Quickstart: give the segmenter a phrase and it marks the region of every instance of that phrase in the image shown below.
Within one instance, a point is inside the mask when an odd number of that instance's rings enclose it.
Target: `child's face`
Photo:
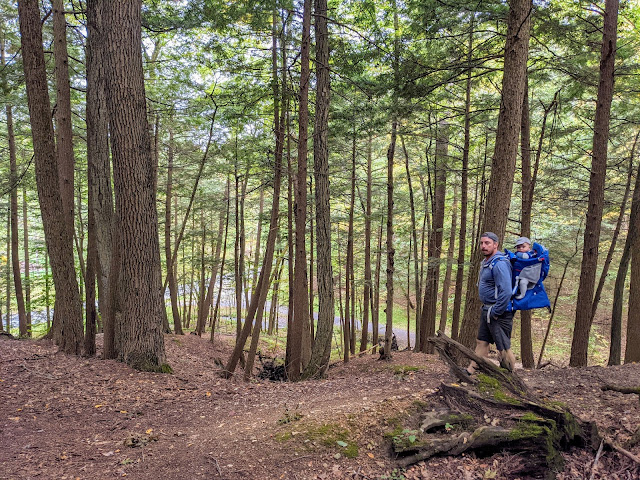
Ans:
[[[526,242],[516,246],[516,250],[519,252],[528,252],[531,250],[531,246],[530,244]]]

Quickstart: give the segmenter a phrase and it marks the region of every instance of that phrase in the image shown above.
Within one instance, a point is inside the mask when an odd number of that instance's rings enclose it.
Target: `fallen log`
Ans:
[[[483,456],[507,451],[518,455],[522,460],[521,474],[526,472],[527,478],[555,478],[555,472],[562,468],[563,458],[560,452],[572,446],[585,446],[596,449],[601,442],[595,423],[583,421],[572,414],[567,407],[561,404],[542,401],[534,396],[520,377],[496,366],[490,361],[477,355],[469,349],[438,332],[438,336],[428,339],[461,382],[457,383],[443,382],[435,393],[429,395],[413,415],[406,420],[405,428],[393,435],[392,444],[400,465],[405,466],[428,459],[436,455],[458,455],[471,452]],[[463,357],[478,364],[478,374],[470,377],[454,359]]]

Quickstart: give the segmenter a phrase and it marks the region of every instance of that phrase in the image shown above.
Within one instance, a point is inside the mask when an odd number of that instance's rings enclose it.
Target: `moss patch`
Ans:
[[[498,401],[514,405],[519,405],[522,403],[517,399],[508,394],[502,387],[499,381],[495,378],[485,374],[478,374],[478,390],[485,395],[493,398]]]
[[[341,425],[329,423],[318,425],[297,425],[296,432],[283,432],[275,435],[275,439],[280,442],[284,442],[295,441],[300,448],[311,451],[315,447],[320,446],[330,448],[334,450],[348,458],[354,458],[358,456],[359,451],[358,446],[349,430]]]

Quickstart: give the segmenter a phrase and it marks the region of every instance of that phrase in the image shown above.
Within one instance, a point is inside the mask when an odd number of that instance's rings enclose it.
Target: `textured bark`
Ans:
[[[97,255],[96,266],[99,306],[104,331],[103,344],[103,358],[116,358],[115,343],[115,319],[110,286],[114,223],[114,211],[108,138],[108,114],[106,105],[104,44],[106,40],[103,24],[103,12],[98,0],[87,0],[87,83],[86,106],[88,179],[90,194],[89,207],[95,219],[95,234]]]
[[[636,233],[632,248],[631,271],[631,282],[629,290],[629,300],[627,326],[626,346],[624,360],[625,363],[640,362],[640,241],[638,241],[638,234],[637,230],[640,226],[638,224],[640,221],[636,216]]]
[[[333,276],[331,258],[331,231],[329,165],[328,132],[328,125],[330,98],[329,43],[327,20],[327,0],[315,0],[316,76],[317,82],[314,135],[314,169],[316,206],[317,278],[319,304],[317,330],[310,360],[303,374],[304,378],[324,376],[329,364],[334,318]]]
[[[167,281],[170,295],[170,299],[175,333],[179,335],[183,335],[182,325],[180,315],[178,304],[178,293],[177,282],[174,269],[171,263],[172,259],[171,238],[172,233],[171,230],[172,217],[171,204],[173,196],[173,173],[174,151],[174,137],[172,125],[172,118],[170,118],[169,125],[169,142],[167,156],[167,176],[165,208],[164,245],[167,268]]]
[[[73,228],[74,208],[74,162],[72,130],[70,88],[66,32],[66,23],[63,0],[52,0],[54,46],[56,90],[56,106],[55,110],[56,130],[56,145],[61,195],[65,218],[68,215],[67,226]]]
[[[350,180],[351,185],[350,192],[350,200],[348,210],[348,222],[347,247],[345,263],[345,345],[349,346],[348,350],[351,355],[355,355],[355,320],[352,307],[355,302],[355,293],[353,286],[352,278],[354,269],[354,216],[355,205],[356,187],[355,166],[356,168],[356,147],[355,128],[353,129],[352,141]]]
[[[154,191],[155,179],[147,114],[141,51],[141,0],[129,0],[105,4],[104,25],[108,25],[105,53],[107,62],[106,87],[112,145],[117,230],[119,234],[118,244],[120,261],[118,303],[120,319],[121,348],[118,356],[133,368],[148,371],[162,371],[166,360],[162,327],[164,306],[159,256],[158,222]]]
[[[435,181],[434,196],[432,208],[433,223],[429,233],[428,246],[427,274],[425,281],[425,290],[421,321],[420,351],[427,353],[433,353],[433,346],[427,342],[428,338],[434,335],[436,330],[436,314],[440,272],[440,267],[444,222],[446,187],[446,175],[448,152],[448,125],[444,122],[440,122],[436,144],[436,162],[434,176]]]
[[[588,206],[586,216],[580,279],[576,303],[576,312],[570,359],[570,365],[574,367],[586,366],[590,331],[592,322],[591,311],[593,302],[604,199],[604,192],[607,164],[607,150],[609,135],[610,112],[613,95],[615,58],[619,0],[606,0],[605,5],[603,35],[600,66],[600,75],[595,116]]]
[[[301,69],[300,79],[299,124],[297,162],[297,184],[295,190],[295,224],[294,313],[292,325],[291,345],[287,344],[287,347],[290,351],[287,371],[289,379],[294,381],[300,378],[302,363],[304,330],[308,323],[308,304],[305,237],[307,200],[306,182],[307,176],[308,106],[309,82],[310,76],[309,65],[311,7],[311,0],[304,0],[303,13],[302,40],[300,57]]]
[[[220,306],[224,276],[224,269],[226,257],[228,235],[230,204],[229,194],[230,188],[230,178],[227,176],[226,195],[226,204],[225,223],[224,242],[222,252],[222,258],[220,264],[220,280],[214,312],[211,324],[211,332],[210,341],[214,342],[214,334]]]
[[[530,32],[530,18],[532,6],[531,0],[515,0],[510,3],[508,20],[501,102],[490,179],[482,221],[483,231],[494,231],[502,240],[505,232],[514,178],[526,75]],[[475,282],[478,276],[482,253],[476,248],[472,255],[468,286],[468,292],[459,339],[463,345],[472,346],[475,342],[478,325],[478,316],[481,306]]]
[[[38,4],[35,0],[19,1],[19,14],[23,62],[34,148],[36,179],[47,248],[50,257],[52,272],[57,293],[53,323],[57,325],[54,340],[65,353],[81,354],[83,331],[81,302],[74,267],[72,224],[69,228],[65,215],[65,221],[60,222],[60,213],[63,209],[58,172],[44,56],[42,45],[42,29]]]

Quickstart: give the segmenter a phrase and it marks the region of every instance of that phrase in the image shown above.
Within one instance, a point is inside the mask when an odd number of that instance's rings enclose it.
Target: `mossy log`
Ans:
[[[427,398],[425,406],[408,420],[402,433],[393,436],[393,446],[401,466],[406,466],[436,455],[459,455],[466,452],[472,452],[483,456],[506,451],[518,454],[523,461],[522,468],[529,478],[554,478],[555,472],[562,467],[563,459],[560,452],[574,445],[595,448],[601,443],[595,423],[583,421],[573,415],[564,405],[545,402],[535,397],[517,375],[500,368],[440,333],[430,340],[461,383],[442,383],[437,391]],[[470,378],[454,360],[460,355],[476,361],[480,374]]]

